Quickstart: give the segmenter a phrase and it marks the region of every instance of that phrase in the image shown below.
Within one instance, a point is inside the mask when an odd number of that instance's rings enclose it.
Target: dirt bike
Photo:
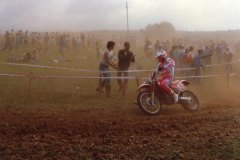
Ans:
[[[158,86],[156,77],[156,73],[154,73],[138,87],[137,91],[139,91],[137,98],[137,105],[146,113],[150,115],[155,115],[159,114],[162,109],[162,105],[171,105],[175,104],[172,96],[168,94],[161,90]],[[174,92],[178,94],[178,100],[177,104],[181,104],[181,106],[189,111],[194,111],[198,110],[199,106],[199,102],[197,98],[194,93],[186,89],[186,87],[191,83],[184,80],[175,80],[170,86],[170,87]]]

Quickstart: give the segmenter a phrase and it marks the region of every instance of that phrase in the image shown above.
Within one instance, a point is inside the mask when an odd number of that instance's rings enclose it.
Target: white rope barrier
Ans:
[[[109,79],[137,79],[137,77],[108,77],[90,76],[61,76],[63,75],[57,76],[50,75],[46,76],[36,76],[30,73],[31,74],[22,75],[24,74],[14,74],[4,73],[0,73],[1,78],[2,77],[4,76],[13,77],[20,77],[39,78],[56,78],[75,79],[102,79],[100,78]],[[74,68],[58,67],[42,65],[26,64],[16,63],[12,63],[0,62],[0,64],[4,65],[21,66],[32,67],[43,68],[54,69],[69,70],[81,72],[98,72],[102,73],[119,72],[117,71],[103,71],[86,69],[78,69]],[[182,79],[201,78],[219,77],[228,76],[234,76],[238,74],[236,73],[233,73],[229,74],[219,74],[211,75],[195,76],[177,77],[173,77],[176,79]],[[206,67],[217,66],[225,65],[229,64],[238,63],[240,62],[240,60],[235,60],[237,61],[223,63],[208,65],[206,65]],[[122,71],[125,72],[152,72],[157,71],[152,69],[150,70],[134,70]],[[193,70],[196,68],[177,68],[176,70],[178,71]],[[146,78],[142,78],[140,79],[144,79]]]
[[[14,74],[10,74],[0,73],[0,76],[4,77],[2,76],[7,77],[27,77],[27,75]]]
[[[68,70],[82,72],[99,72],[99,70],[83,69],[72,68],[64,67],[58,67],[42,65],[25,64],[19,63],[12,63],[0,62],[0,64],[5,65],[20,66],[33,67],[40,68],[55,69]],[[240,60],[235,60],[237,61],[222,63],[218,64],[206,65],[204,66],[209,67],[218,66],[230,64],[236,63],[240,63]],[[155,71],[155,69],[151,69],[149,70],[133,70],[123,71],[126,72],[132,73],[137,72],[135,73],[142,72],[151,72]],[[195,70],[195,68],[177,68],[174,70],[178,71],[193,70]],[[111,73],[115,73],[119,71],[103,71],[100,73],[106,73],[104,72],[109,73],[109,72]]]
[[[82,69],[71,68],[61,67],[59,67],[50,66],[40,65],[27,64],[17,63],[10,63],[0,62],[0,64],[5,65],[20,66],[32,67],[39,68],[55,69],[68,70],[72,70],[82,72],[99,72],[99,70]]]
[[[102,79],[100,78],[107,79],[136,79],[136,77],[102,77],[92,76],[94,77],[88,76],[32,76],[32,78],[47,78],[45,79],[50,78],[57,78],[61,79],[59,78],[66,79]]]
[[[219,66],[230,64],[239,63],[240,61],[240,59],[235,61],[222,63],[209,65],[205,65],[206,67]]]
[[[199,78],[204,78],[219,77],[234,76],[238,75],[236,74],[238,73],[233,73],[229,74],[222,74],[208,75],[198,76],[194,76],[180,77],[173,77],[176,79],[184,79]]]
[[[25,77],[37,79],[40,78],[56,78],[73,79],[102,79],[100,78],[109,79],[134,79],[134,80],[138,78],[138,77],[107,77],[91,76],[65,76],[61,75],[55,76],[51,75],[43,76],[36,76],[32,74],[14,74],[4,73],[0,73],[0,77]],[[229,74],[219,74],[211,75],[195,76],[178,77],[174,77],[174,79],[179,79],[196,78],[200,78],[217,77],[234,76],[238,75],[238,73],[233,73]],[[142,79],[147,79],[145,78],[139,78]]]
[[[10,63],[0,62],[0,64],[5,65],[20,66],[31,67],[40,68],[55,69],[68,70],[82,72],[100,72],[99,70],[83,69],[72,68],[62,67],[56,67],[52,66],[40,65],[27,64],[17,63]],[[132,73],[137,72],[152,72],[156,70],[152,69],[149,69],[151,70],[128,70],[123,72],[127,72]],[[196,68],[177,68],[176,71],[190,70],[194,70]],[[119,71],[117,71],[103,71],[100,73],[115,73]]]
[[[90,76],[65,76],[61,75],[55,76],[50,75],[44,76],[36,76],[32,74],[25,74],[27,75],[21,74],[12,74],[4,73],[0,73],[0,77],[25,77],[37,79],[44,78],[48,79],[49,78],[57,78],[72,79],[99,79],[103,78],[106,79],[136,79],[136,77],[106,77]]]

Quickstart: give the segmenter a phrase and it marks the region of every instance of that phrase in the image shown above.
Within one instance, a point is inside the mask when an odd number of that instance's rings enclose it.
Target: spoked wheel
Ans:
[[[146,113],[150,115],[157,115],[161,110],[161,105],[157,97],[156,96],[152,97],[152,94],[146,91],[143,91],[139,93],[137,99],[138,106]],[[154,97],[154,101],[153,99]]]
[[[189,111],[197,111],[199,108],[199,102],[197,98],[194,93],[193,93],[190,91],[187,90],[183,92],[182,93],[180,96],[180,104],[181,104],[183,108],[187,109]]]

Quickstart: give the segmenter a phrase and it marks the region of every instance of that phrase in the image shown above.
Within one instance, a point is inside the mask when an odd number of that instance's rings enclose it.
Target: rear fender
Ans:
[[[177,80],[173,82],[172,85],[174,86],[180,83],[181,83],[186,86],[190,85],[190,82],[189,82],[185,80]]]
[[[185,80],[181,80],[181,83],[185,85],[186,86],[190,85],[190,82],[189,82]]]

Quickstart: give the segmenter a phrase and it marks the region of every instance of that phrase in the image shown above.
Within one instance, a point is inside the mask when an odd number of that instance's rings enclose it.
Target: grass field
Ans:
[[[85,99],[87,99],[86,103],[90,106],[100,102],[104,95],[99,96],[95,91],[98,81],[97,79],[61,79],[56,78],[48,79],[33,79],[31,86],[31,96],[27,98],[29,85],[29,79],[23,77],[21,78],[3,77],[0,79],[1,91],[2,103],[9,104],[13,103],[22,104],[26,99],[31,98],[27,101],[35,103],[42,102],[57,104],[63,104],[67,103],[74,104],[84,104]],[[84,49],[77,55],[70,54],[65,57],[69,61],[64,61],[59,63],[55,63],[49,60],[57,59],[59,56],[57,52],[49,54],[41,53],[40,57],[41,61],[35,65],[41,65],[61,67],[81,69],[90,69],[96,71],[90,72],[80,72],[72,70],[51,69],[23,66],[1,65],[0,70],[1,73],[23,74],[29,74],[31,71],[34,75],[49,76],[56,76],[60,75],[67,76],[98,76],[98,71],[99,60],[96,56],[96,51],[92,49]],[[214,103],[215,99],[221,98],[223,90],[230,89],[228,92],[234,92],[234,95],[238,95],[237,88],[236,90],[238,76],[230,77],[230,84],[228,88],[227,77],[207,78],[203,78],[201,87],[193,84],[189,86],[201,96],[201,101]],[[132,65],[132,69],[136,69],[136,66],[141,66],[142,69],[154,69],[157,64],[156,60],[153,58],[146,58],[143,52],[138,48],[132,49],[137,56],[136,64]],[[130,102],[135,99],[136,93],[135,92],[137,85],[135,80],[130,80],[129,85],[128,93],[125,98],[131,99]],[[7,52],[1,52],[0,56],[1,62],[8,62],[6,57],[13,56],[20,56],[23,51],[15,51]],[[116,98],[122,98],[121,94],[118,93],[118,88],[116,80],[112,80],[112,86],[113,100]],[[213,68],[213,71],[205,74],[220,74],[224,73],[224,66],[223,66]],[[133,73],[129,76],[136,76],[140,78],[146,78],[150,73]],[[234,64],[234,71],[237,72],[240,64]],[[185,76],[177,72],[176,72],[176,76]],[[116,76],[116,73],[112,73],[112,76]],[[83,97],[80,102],[79,97]],[[118,52],[115,49],[115,54]],[[227,94],[223,97],[226,98]],[[90,97],[91,101],[88,101]],[[229,98],[234,98],[234,96]]]

